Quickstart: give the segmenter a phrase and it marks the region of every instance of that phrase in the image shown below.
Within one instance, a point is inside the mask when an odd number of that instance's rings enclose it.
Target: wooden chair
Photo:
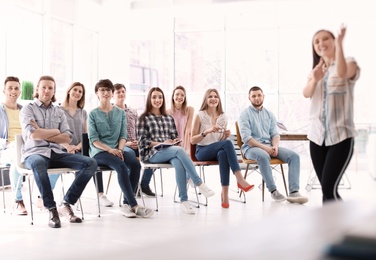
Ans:
[[[244,175],[244,179],[246,179],[248,175],[249,166],[257,164],[257,160],[252,160],[245,158],[245,157],[241,149],[241,148],[243,144],[239,129],[238,123],[236,120],[235,124],[236,128],[236,133],[237,143],[240,148],[243,162],[247,165],[246,170]],[[280,173],[282,174],[286,195],[287,196],[288,196],[287,187],[283,168],[283,164],[285,164],[286,163],[281,160],[276,158],[271,158],[270,163],[272,170],[276,170],[276,168],[279,164],[281,170]],[[262,181],[262,201],[264,201],[265,182],[263,178]],[[246,199],[245,194],[243,194],[244,198],[244,202],[246,202]],[[241,196],[243,192],[241,191],[239,196]],[[258,171],[257,169],[254,170]]]
[[[22,135],[16,135],[15,139],[16,147],[16,168],[20,175],[20,177],[18,180],[18,184],[21,180],[22,176],[25,176],[27,180],[28,184],[29,192],[30,205],[31,219],[31,224],[33,225],[34,216],[33,215],[32,191],[30,179],[33,175],[33,171],[26,168],[25,167],[23,163],[21,163],[21,154],[23,142]],[[61,174],[61,180],[63,179],[62,174],[67,173],[71,173],[75,174],[76,170],[69,168],[49,168],[48,170],[48,174]],[[79,198],[80,209],[82,217],[83,220],[84,216],[82,208],[81,200]],[[62,185],[62,191],[64,195],[64,185]]]

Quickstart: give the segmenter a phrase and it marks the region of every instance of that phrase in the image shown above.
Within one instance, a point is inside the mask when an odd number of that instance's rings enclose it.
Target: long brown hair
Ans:
[[[208,107],[207,100],[211,92],[215,92],[217,95],[219,99],[219,103],[217,107],[217,112],[218,110],[219,114],[223,114],[224,112],[222,106],[221,98],[220,97],[219,93],[217,89],[211,88],[213,89],[209,89],[205,92],[201,107],[199,111],[202,111],[207,110]]]
[[[180,90],[179,89],[183,91],[185,96],[184,98],[184,102],[182,103],[182,107],[181,112],[182,110],[183,114],[187,114],[188,110],[187,109],[187,97],[185,88],[182,86],[180,85],[175,87],[172,93],[171,100],[171,110],[174,114],[175,108],[175,104],[174,97],[176,90]]]
[[[74,82],[67,90],[66,92],[65,99],[62,106],[64,107],[68,107],[69,105],[69,101],[70,97],[69,92],[76,86],[81,86],[83,90],[82,96],[80,100],[77,102],[77,106],[82,109],[84,108],[85,102],[85,88],[83,84],[79,82]]]
[[[154,87],[149,90],[146,102],[145,110],[144,111],[141,115],[139,119],[139,121],[143,121],[144,119],[152,110],[151,100],[152,92],[157,91],[162,93],[163,101],[163,103],[160,109],[161,114],[165,116],[167,115],[166,108],[166,102],[164,93],[162,89],[158,87]]]

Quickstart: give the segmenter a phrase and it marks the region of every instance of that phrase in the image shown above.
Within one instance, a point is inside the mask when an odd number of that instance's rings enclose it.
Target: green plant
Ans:
[[[33,83],[30,81],[22,81],[22,90],[21,99],[24,100],[33,100],[33,90],[34,92]]]

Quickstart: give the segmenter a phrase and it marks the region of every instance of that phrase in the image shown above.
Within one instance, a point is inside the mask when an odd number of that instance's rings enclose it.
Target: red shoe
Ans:
[[[237,184],[238,188],[242,190],[243,192],[247,192],[253,189],[254,187],[254,185],[253,184],[246,187],[242,187],[238,182]]]
[[[229,203],[224,203],[223,200],[222,193],[221,195],[222,203],[221,204],[222,208],[229,208],[230,204],[229,206]]]

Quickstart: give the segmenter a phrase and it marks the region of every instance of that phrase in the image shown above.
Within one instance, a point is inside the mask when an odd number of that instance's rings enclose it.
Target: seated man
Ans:
[[[20,114],[22,133],[24,144],[22,148],[22,162],[24,162],[26,168],[33,170],[35,181],[41,194],[45,208],[49,209],[50,215],[49,226],[53,228],[61,228],[61,223],[59,217],[59,213],[64,216],[72,223],[80,223],[83,221],[79,217],[75,216],[71,206],[77,202],[88,182],[94,174],[97,168],[97,164],[94,159],[78,154],[71,154],[63,151],[62,143],[70,143],[72,134],[69,127],[65,114],[61,108],[52,104],[55,100],[56,84],[54,79],[50,76],[42,76],[37,84],[34,102],[23,107]],[[65,195],[61,206],[57,210],[47,171],[49,167],[64,168],[71,168],[77,170],[75,179]]]
[[[239,124],[240,134],[243,142],[242,151],[244,155],[247,159],[256,160],[259,166],[260,171],[268,189],[271,193],[271,197],[276,201],[284,201],[286,198],[278,191],[273,178],[270,163],[271,157],[277,158],[287,163],[289,167],[289,194],[286,201],[293,203],[306,203],[309,199],[299,194],[300,158],[298,154],[286,148],[279,147],[279,143],[280,137],[277,128],[276,118],[273,113],[263,107],[264,94],[261,88],[254,86],[249,91],[249,98],[251,105],[240,113]]]

